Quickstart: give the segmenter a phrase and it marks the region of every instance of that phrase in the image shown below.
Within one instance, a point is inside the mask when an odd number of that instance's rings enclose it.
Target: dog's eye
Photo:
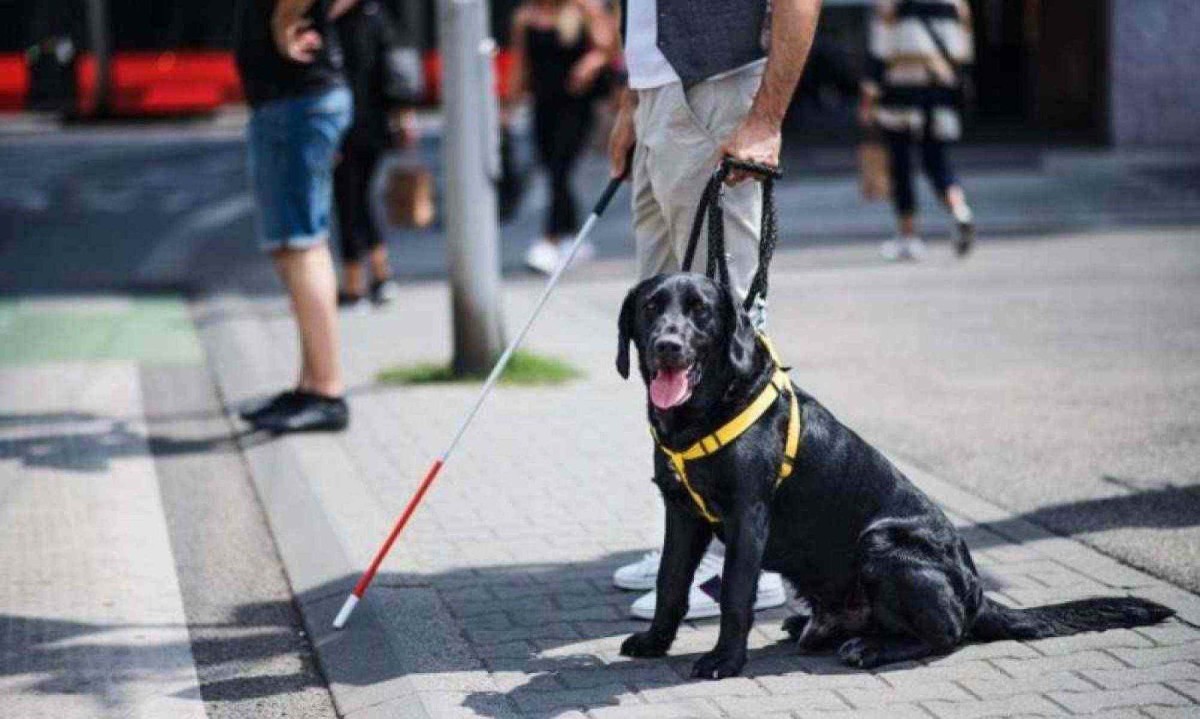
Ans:
[[[688,311],[695,319],[706,319],[709,317],[710,313],[709,307],[702,301],[694,301],[689,303]]]
[[[646,302],[642,309],[644,315],[648,317],[653,317],[658,311],[658,305],[656,301],[651,300]]]

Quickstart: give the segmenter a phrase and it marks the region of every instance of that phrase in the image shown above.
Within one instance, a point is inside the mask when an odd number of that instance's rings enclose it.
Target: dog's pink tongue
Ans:
[[[670,370],[660,369],[651,382],[649,390],[650,398],[655,407],[663,410],[672,408],[685,400],[689,389],[686,369]]]

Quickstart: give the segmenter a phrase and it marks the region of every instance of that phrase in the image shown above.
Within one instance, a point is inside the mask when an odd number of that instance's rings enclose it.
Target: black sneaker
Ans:
[[[363,294],[356,294],[347,292],[343,290],[339,290],[337,294],[337,306],[342,309],[347,309],[352,310],[365,308],[365,300]]]
[[[372,303],[377,306],[381,306],[391,302],[398,296],[399,290],[399,286],[393,279],[389,278],[388,279],[372,282],[369,295]]]
[[[954,249],[957,256],[961,258],[969,254],[973,247],[975,237],[975,230],[973,222],[957,222],[957,234],[954,241]]]
[[[299,390],[292,389],[277,394],[269,398],[244,405],[239,411],[239,416],[245,421],[253,423],[261,416],[277,411],[294,401]]]
[[[252,422],[257,429],[278,433],[321,431],[340,431],[346,429],[349,423],[348,405],[342,397],[331,397],[303,391],[297,391],[292,401],[280,405],[276,410],[260,415]]]

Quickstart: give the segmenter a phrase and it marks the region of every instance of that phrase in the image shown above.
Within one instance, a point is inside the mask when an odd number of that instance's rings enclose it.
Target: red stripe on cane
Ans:
[[[351,593],[360,599],[374,578],[381,563],[404,528],[443,465],[443,459],[438,459],[433,463],[385,542],[375,556],[372,562]]]

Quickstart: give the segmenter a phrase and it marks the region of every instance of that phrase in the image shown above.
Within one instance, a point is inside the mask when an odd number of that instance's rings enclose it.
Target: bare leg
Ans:
[[[947,189],[943,200],[947,208],[957,221],[962,222],[969,222],[971,219],[971,211],[966,199],[965,194],[961,186],[957,185],[951,185]]]
[[[302,350],[302,361],[299,385],[300,389],[332,397],[343,395],[344,387],[338,352],[338,328],[336,302],[336,278],[333,263],[327,245],[323,243],[314,247],[296,250],[280,250],[272,254],[276,267],[288,291],[297,323]]]
[[[898,216],[898,223],[899,235],[906,238],[916,236],[916,224],[915,215],[911,214]]]
[[[344,262],[343,266],[344,274],[344,284],[343,289],[347,294],[357,296],[362,296],[365,292],[366,285],[365,280],[363,263],[359,261]]]
[[[381,244],[370,250],[368,257],[372,278],[375,282],[381,282],[391,277],[391,272],[387,248],[385,244]]]

